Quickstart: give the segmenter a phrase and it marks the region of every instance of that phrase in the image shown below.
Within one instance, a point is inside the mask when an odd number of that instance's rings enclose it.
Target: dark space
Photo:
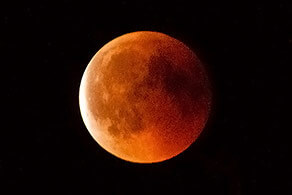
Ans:
[[[221,1],[210,3],[203,1],[186,2],[180,1],[160,3],[156,1],[119,1],[114,2],[100,1],[84,2],[58,1],[54,4],[50,1],[22,2],[0,3],[0,18],[1,30],[0,34],[2,79],[2,125],[0,133],[0,194],[26,193],[47,194],[208,194],[215,195],[292,194],[291,125],[291,110],[288,106],[291,100],[291,73],[288,68],[291,64],[291,28],[292,14],[291,3],[280,1],[265,3],[225,3]],[[155,164],[134,164],[116,158],[100,147],[89,134],[81,118],[78,96],[82,74],[93,55],[107,42],[122,34],[141,30],[159,31],[179,39],[193,49],[206,66],[212,81],[214,99],[212,113],[205,130],[194,144],[181,154],[170,160]]]

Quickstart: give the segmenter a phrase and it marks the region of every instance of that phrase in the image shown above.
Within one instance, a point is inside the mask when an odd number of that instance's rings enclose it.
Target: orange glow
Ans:
[[[209,115],[211,95],[207,78],[204,70],[199,60],[193,52],[181,42],[164,34],[155,32],[142,31],[123,35],[109,42],[97,52],[87,67],[82,78],[79,97],[81,113],[86,127],[94,138],[105,150],[122,159],[133,162],[144,163],[150,163],[163,161],[179,154],[192,144],[202,131]]]

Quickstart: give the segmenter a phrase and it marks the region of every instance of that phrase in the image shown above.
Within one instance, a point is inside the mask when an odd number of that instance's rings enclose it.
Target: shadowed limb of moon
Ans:
[[[92,59],[86,69],[81,81],[79,96],[79,100],[82,117],[87,128],[99,145],[112,154],[124,160],[140,163],[150,163],[163,161],[179,154],[191,145],[197,138],[203,129],[209,115],[211,100],[211,93],[209,83],[203,66],[195,54],[183,43],[169,36],[156,32],[142,31],[123,35],[111,41],[101,48]]]

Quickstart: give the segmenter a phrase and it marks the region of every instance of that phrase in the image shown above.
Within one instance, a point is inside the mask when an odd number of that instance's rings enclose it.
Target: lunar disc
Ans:
[[[81,113],[84,123],[92,136],[100,146],[113,155],[127,161],[142,163],[152,163],[167,160],[179,154],[189,147],[198,137],[202,131],[208,118],[211,104],[211,91],[207,75],[204,67],[194,52],[183,43],[176,39],[162,33],[146,31],[140,31],[126,34],[116,38],[105,45],[97,52],[88,65],[82,77],[79,94],[79,100]]]

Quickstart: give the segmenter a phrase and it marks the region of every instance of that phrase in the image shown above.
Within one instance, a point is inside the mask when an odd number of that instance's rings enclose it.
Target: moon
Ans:
[[[81,114],[84,122],[91,135],[100,146],[113,155],[124,160],[137,163],[154,163],[164,161],[178,155],[189,147],[198,137],[203,130],[209,116],[211,101],[211,94],[210,85],[205,68],[193,51],[182,42],[163,33],[147,31],[141,31],[125,34],[116,38],[105,45],[95,54],[86,68],[81,80],[79,95],[79,102]]]

